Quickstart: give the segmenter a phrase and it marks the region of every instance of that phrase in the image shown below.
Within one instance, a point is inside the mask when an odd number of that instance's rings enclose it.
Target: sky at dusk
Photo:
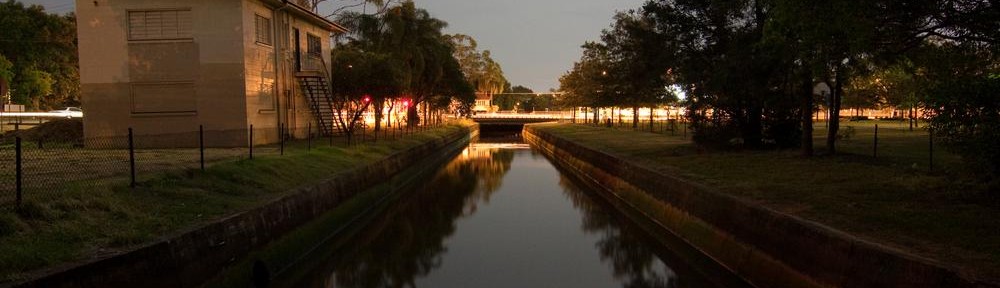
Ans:
[[[450,23],[445,33],[458,33],[470,35],[477,40],[480,49],[490,50],[494,59],[501,64],[508,79],[513,85],[524,85],[538,92],[558,87],[558,77],[568,70],[581,54],[580,45],[585,41],[598,39],[600,30],[608,27],[616,10],[637,9],[644,0],[415,0],[417,6],[427,10],[435,17]],[[75,10],[73,0],[20,0],[25,3],[44,5],[50,12],[65,13]],[[321,10],[331,11],[346,1],[330,1],[333,5],[323,4]]]

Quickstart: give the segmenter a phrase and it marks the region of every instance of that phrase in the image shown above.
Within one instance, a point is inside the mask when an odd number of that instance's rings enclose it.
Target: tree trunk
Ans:
[[[912,104],[909,110],[908,108],[908,112],[909,130],[911,133],[914,129],[914,125],[915,113],[914,111],[915,109]]]
[[[633,121],[632,125],[633,130],[638,130],[638,123],[639,117],[637,111],[638,113],[638,106],[633,106],[632,110],[633,114]]]
[[[392,126],[392,117],[394,108],[396,105],[395,103],[391,101],[389,106],[388,109],[386,119],[386,129],[390,130],[391,132]]]
[[[835,73],[835,83],[832,95],[830,119],[829,120],[829,129],[827,137],[827,153],[831,155],[836,154],[836,142],[839,129],[839,120],[844,81],[846,80],[846,74],[842,65],[838,63]]]
[[[599,110],[597,106],[593,107],[593,114],[594,122],[595,126],[599,126]]]
[[[385,100],[381,98],[376,100],[375,101],[375,114],[374,112],[375,119],[375,123],[374,130],[377,136],[377,134],[381,129],[381,121],[383,116],[383,112],[384,104]]]
[[[654,132],[654,106],[651,106],[649,112],[650,110],[649,117],[649,128],[651,133]]]
[[[801,114],[802,128],[801,149],[803,157],[810,157],[814,155],[813,138],[813,120],[812,116],[814,101],[812,90],[813,84],[812,73],[805,73],[802,79],[800,95],[802,98]]]
[[[761,147],[763,135],[763,109],[757,106],[761,105],[754,104],[748,112],[747,117],[747,126],[746,132],[743,136],[744,146],[753,149],[757,149]]]
[[[411,127],[416,126],[419,122],[419,116],[418,107],[419,103],[412,103],[411,105],[407,107],[407,125]]]

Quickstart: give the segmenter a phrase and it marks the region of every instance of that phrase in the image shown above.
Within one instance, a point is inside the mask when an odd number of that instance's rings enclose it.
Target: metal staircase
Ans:
[[[296,76],[304,95],[308,99],[310,107],[318,125],[319,131],[323,136],[331,136],[338,134],[342,131],[339,126],[335,118],[334,104],[332,92],[325,76],[318,73],[298,73]]]

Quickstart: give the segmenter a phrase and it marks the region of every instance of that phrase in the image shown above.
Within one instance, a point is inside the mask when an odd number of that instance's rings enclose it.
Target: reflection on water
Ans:
[[[288,287],[707,287],[713,283],[663,248],[610,207],[566,178],[542,156],[534,153],[523,144],[494,144],[472,145],[447,165],[422,189],[405,193],[335,253],[300,279],[278,285]]]

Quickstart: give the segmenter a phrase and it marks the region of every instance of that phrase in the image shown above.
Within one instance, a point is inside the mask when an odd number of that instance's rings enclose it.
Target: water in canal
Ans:
[[[292,267],[295,272],[276,276],[270,287],[732,287],[746,284],[684,245],[678,240],[663,240],[663,234],[656,238],[639,224],[616,210],[609,202],[573,178],[562,173],[542,155],[523,144],[478,143],[471,145],[437,172],[421,189],[404,192],[377,212],[342,243],[325,249],[332,249],[306,267]]]

